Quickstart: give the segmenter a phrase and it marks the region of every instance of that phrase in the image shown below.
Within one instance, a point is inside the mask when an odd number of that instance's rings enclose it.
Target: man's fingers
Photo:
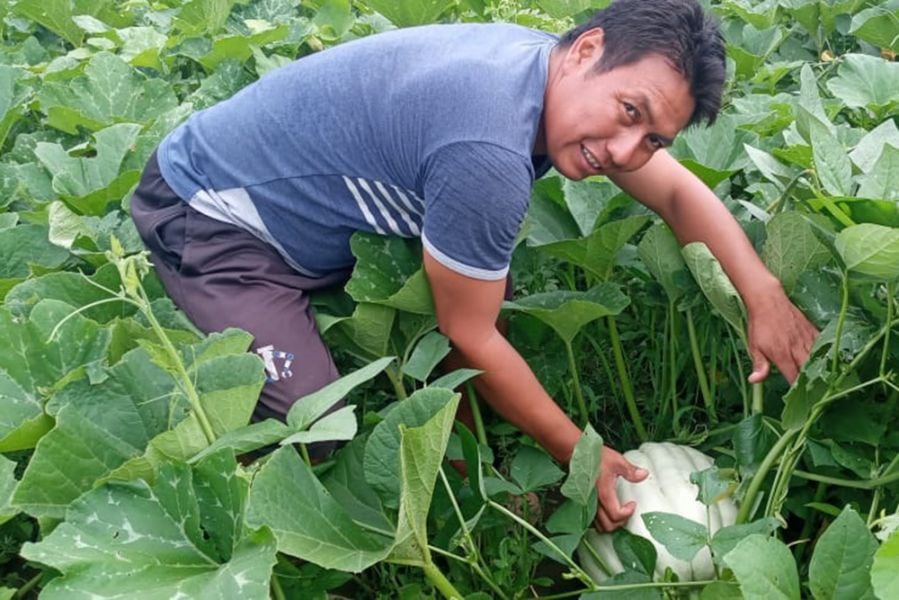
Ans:
[[[628,482],[637,483],[643,481],[649,475],[648,471],[633,464],[628,462],[626,467],[628,467],[622,475]]]
[[[749,383],[758,383],[764,380],[768,375],[770,371],[770,364],[763,354],[757,350],[752,350],[753,370],[748,378]]]

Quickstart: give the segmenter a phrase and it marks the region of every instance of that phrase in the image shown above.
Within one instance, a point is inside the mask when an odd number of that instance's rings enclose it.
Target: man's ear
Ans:
[[[587,30],[581,34],[572,44],[569,50],[568,58],[572,61],[572,66],[577,66],[582,68],[585,65],[592,68],[599,60],[602,55],[604,47],[604,32],[602,28],[598,27]]]

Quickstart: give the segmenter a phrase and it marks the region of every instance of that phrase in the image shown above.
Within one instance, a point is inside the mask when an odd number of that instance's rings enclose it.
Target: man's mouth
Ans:
[[[589,165],[594,169],[598,171],[602,171],[602,165],[594,155],[581,143],[580,149],[582,154]]]

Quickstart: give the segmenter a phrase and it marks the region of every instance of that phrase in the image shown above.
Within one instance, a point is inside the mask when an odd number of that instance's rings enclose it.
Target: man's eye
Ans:
[[[652,148],[656,150],[663,148],[664,144],[661,139],[654,135],[649,137],[649,142]]]
[[[639,116],[639,112],[635,106],[627,102],[623,103],[624,108],[628,115],[634,119],[637,119]]]

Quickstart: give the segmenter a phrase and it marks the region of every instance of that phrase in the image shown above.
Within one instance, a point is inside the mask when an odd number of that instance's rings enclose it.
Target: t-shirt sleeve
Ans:
[[[450,269],[463,275],[482,280],[496,280],[506,278],[516,237],[527,210],[533,177],[529,160],[525,157],[496,145],[478,142],[461,142],[442,147],[430,156],[425,167],[424,193],[426,206],[422,234],[422,243],[434,259]]]

